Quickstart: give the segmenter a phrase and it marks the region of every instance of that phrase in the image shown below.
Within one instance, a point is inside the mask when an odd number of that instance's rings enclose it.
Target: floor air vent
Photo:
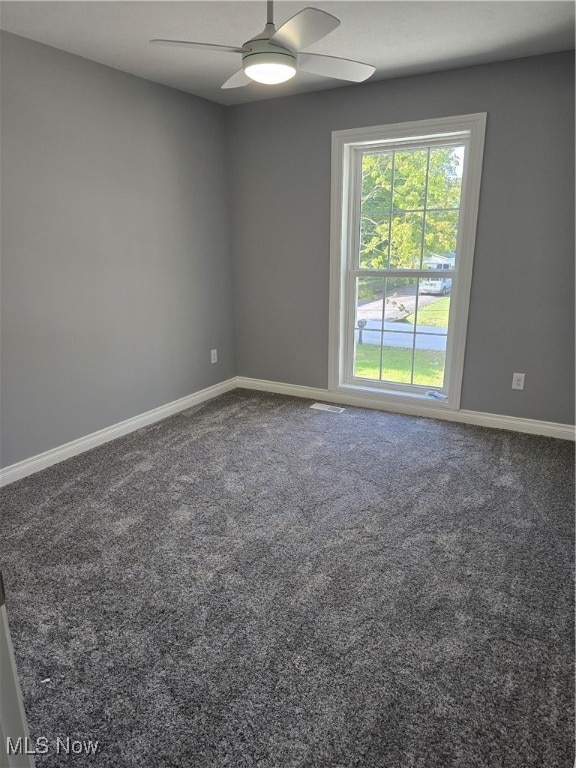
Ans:
[[[321,403],[316,403],[312,405],[311,404],[310,408],[315,409],[332,412],[333,413],[341,413],[346,409],[339,407],[325,404]]]

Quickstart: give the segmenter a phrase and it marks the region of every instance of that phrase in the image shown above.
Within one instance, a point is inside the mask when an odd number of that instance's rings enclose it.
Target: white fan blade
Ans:
[[[195,42],[174,40],[156,39],[149,40],[149,43],[158,46],[184,47],[188,48],[208,50],[224,52],[242,53],[250,49],[247,48],[239,48],[215,44],[210,44]]]
[[[253,81],[246,75],[243,69],[240,69],[225,82],[221,87],[223,89],[235,88],[247,85]]]
[[[313,8],[305,8],[287,21],[275,32],[270,41],[274,44],[284,46],[296,51],[306,48],[324,37],[334,30],[340,23],[339,19],[326,12]]]
[[[347,59],[316,54],[311,54],[306,53],[298,55],[298,65],[299,69],[315,74],[340,79],[357,82],[362,82],[372,75],[375,71],[375,67],[367,64]]]

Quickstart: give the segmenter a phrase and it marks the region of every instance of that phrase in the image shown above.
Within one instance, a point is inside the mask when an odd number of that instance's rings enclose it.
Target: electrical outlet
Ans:
[[[217,349],[212,349],[211,352],[211,362],[212,364],[217,363]]]
[[[523,373],[514,373],[512,383],[512,389],[520,390],[524,390],[525,374]]]

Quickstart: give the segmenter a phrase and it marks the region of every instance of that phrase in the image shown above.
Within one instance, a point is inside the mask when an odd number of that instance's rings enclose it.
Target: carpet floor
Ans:
[[[573,674],[574,446],[571,442],[354,408],[335,414],[310,409],[310,400],[237,390],[3,488],[1,560],[7,595],[7,608],[31,734],[49,738],[49,753],[37,758],[37,767],[125,768],[573,768]],[[100,742],[97,755],[57,756],[53,743],[59,737]]]

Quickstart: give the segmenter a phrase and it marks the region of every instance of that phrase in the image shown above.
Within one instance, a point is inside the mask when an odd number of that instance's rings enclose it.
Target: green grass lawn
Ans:
[[[448,324],[449,309],[450,303],[450,297],[444,297],[418,310],[418,325],[422,325],[443,328],[447,328]],[[403,321],[414,324],[415,315],[411,314],[406,317]]]
[[[414,384],[430,386],[443,386],[445,353],[440,351],[416,350],[414,362]],[[410,383],[410,373],[412,361],[412,349],[384,346],[383,351],[382,379],[397,383]],[[380,380],[380,349],[377,345],[369,344],[358,344],[356,348],[354,375],[358,377],[374,380]]]

